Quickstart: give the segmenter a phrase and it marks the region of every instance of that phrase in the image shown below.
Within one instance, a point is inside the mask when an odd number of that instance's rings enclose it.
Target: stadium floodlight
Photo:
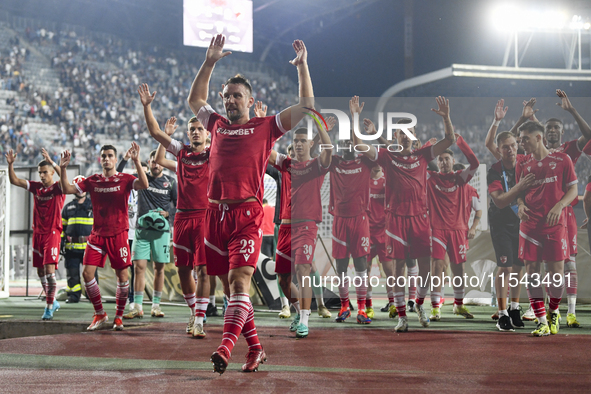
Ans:
[[[499,30],[512,32],[521,31],[556,30],[560,30],[572,25],[568,25],[568,17],[565,11],[557,9],[528,9],[511,4],[504,4],[493,10],[493,23]]]

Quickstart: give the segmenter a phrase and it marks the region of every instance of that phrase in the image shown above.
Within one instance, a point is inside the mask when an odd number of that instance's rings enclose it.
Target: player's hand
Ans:
[[[438,141],[437,138],[434,137],[432,138],[428,141],[432,144],[430,145],[435,145],[437,142]],[[459,134],[456,134],[456,139],[458,135]]]
[[[71,157],[71,153],[67,150],[64,150],[61,155],[60,160],[60,167],[64,168],[68,166],[70,162]]]
[[[504,107],[504,99],[500,99],[496,104],[494,113],[495,121],[501,121],[505,116],[508,110],[508,107]]]
[[[434,109],[432,108],[431,110],[444,118],[449,117],[450,113],[450,111],[449,100],[442,96],[439,96],[435,98],[438,105],[438,109]]]
[[[377,132],[377,131],[373,122],[369,119],[365,118],[363,121],[364,125],[364,128],[367,134],[371,135],[375,135]]]
[[[155,97],[156,93],[156,91],[154,91],[151,95],[150,93],[148,84],[144,83],[145,84],[140,85],[138,89],[138,93],[143,106],[145,107],[151,104]]]
[[[267,112],[268,107],[261,102],[262,101],[258,101],[255,103],[254,112],[256,117],[265,117]]]
[[[468,237],[466,238],[470,239],[474,239],[476,234],[476,230],[475,228],[471,228],[468,232]]]
[[[211,38],[210,44],[206,53],[206,58],[205,62],[211,66],[213,66],[216,62],[225,57],[231,54],[233,52],[223,52],[223,48],[225,43],[225,36],[222,34],[218,34]]]
[[[16,159],[17,155],[11,148],[5,155],[7,163],[9,165],[14,163]]]
[[[562,211],[564,207],[563,206],[559,201],[550,211],[547,215],[547,221],[548,225],[553,226],[557,224],[560,218]]]
[[[123,160],[127,161],[131,158],[132,148],[130,147],[126,152],[124,155]]]
[[[556,92],[557,96],[561,98],[561,103],[557,103],[556,105],[569,112],[575,111],[574,110],[574,108],[565,92],[557,88]]]
[[[178,126],[176,123],[177,120],[175,116],[173,116],[167,120],[165,126],[165,130],[164,130],[167,135],[172,136],[178,127]]]
[[[50,157],[48,153],[45,149],[46,148],[41,148],[41,153],[44,160],[50,162],[48,163],[52,163],[53,161]]]
[[[307,61],[307,50],[302,40],[295,40],[292,45],[295,51],[296,55],[294,59],[289,62],[296,67],[306,63]]]
[[[533,184],[535,180],[535,175],[531,173],[521,178],[517,185],[516,185],[519,189],[522,192],[530,188]]]
[[[519,207],[518,214],[519,219],[522,221],[526,221],[529,219],[529,215],[526,213],[530,211],[525,204],[521,204]]]
[[[140,149],[139,145],[135,142],[132,142],[131,145],[130,152],[131,158],[134,162],[139,161],[140,155]]]
[[[169,213],[166,211],[158,211],[160,215],[164,217],[164,218],[168,218],[169,217]]]
[[[584,218],[586,219],[584,220],[582,226],[581,224],[580,229],[587,229],[588,225],[588,218]]]
[[[356,113],[361,114],[362,111],[365,103],[363,101],[360,105],[359,101],[359,97],[357,96],[353,96],[349,103],[349,106],[351,114],[352,114]]]
[[[331,131],[333,129],[337,122],[336,118],[332,116],[329,116],[329,117],[325,119],[327,124],[327,132]]]
[[[532,98],[528,101],[523,101],[523,105],[524,105],[522,113],[522,119],[528,119],[533,120],[535,119],[535,113],[539,111],[539,109],[534,110],[533,107],[536,102],[536,98]],[[534,119],[529,119],[533,117]]]

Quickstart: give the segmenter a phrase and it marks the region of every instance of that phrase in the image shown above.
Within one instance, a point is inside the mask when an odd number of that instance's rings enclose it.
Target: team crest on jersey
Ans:
[[[408,159],[408,156],[404,156],[403,159],[406,160]]]
[[[164,188],[168,188],[169,187],[169,183],[168,182],[164,182],[163,185]]]
[[[556,163],[555,162],[551,162],[549,165],[549,166],[553,171],[556,167]]]
[[[500,257],[500,261],[502,264],[506,264],[507,262],[507,256],[502,256]]]
[[[413,160],[416,160],[418,158],[416,156],[412,155],[409,157]]]
[[[531,166],[528,166],[527,169],[529,171],[531,171]]]
[[[378,183],[375,179],[374,181],[374,185],[377,185]]]

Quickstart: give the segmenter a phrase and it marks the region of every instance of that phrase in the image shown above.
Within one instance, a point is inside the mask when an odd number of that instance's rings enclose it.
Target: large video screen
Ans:
[[[184,46],[208,47],[213,35],[223,33],[226,37],[224,50],[247,52],[252,53],[253,49],[253,2],[249,0],[184,0],[183,33]]]

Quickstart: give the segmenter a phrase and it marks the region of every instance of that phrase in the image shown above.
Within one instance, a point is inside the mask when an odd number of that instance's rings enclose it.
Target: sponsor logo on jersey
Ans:
[[[154,193],[166,195],[169,193],[169,189],[158,189],[154,187],[150,186],[146,189],[149,191]]]
[[[370,198],[379,199],[385,198],[385,194],[374,194],[370,193],[369,196]]]
[[[54,196],[52,195],[46,197],[35,195],[36,198],[40,201],[47,201],[52,200]]]
[[[457,190],[458,186],[456,185],[450,188],[441,187],[441,186],[436,184],[435,186],[436,188],[437,189],[443,192],[450,193],[454,192]]]
[[[335,169],[337,173],[343,174],[347,175],[360,173],[362,172],[362,168],[361,167],[349,170],[339,169],[341,168],[336,167]]]
[[[411,170],[420,166],[421,162],[417,161],[411,164],[406,164],[400,163],[394,160],[392,160],[393,165],[394,165],[397,167],[402,168],[407,170]]]
[[[108,193],[120,191],[121,186],[116,186],[114,187],[102,188],[96,187],[94,188],[94,192],[99,193]]]
[[[537,185],[541,185],[541,184],[557,182],[557,176],[552,176],[554,177],[549,177],[542,179],[534,181],[533,186]]]
[[[193,161],[183,157],[181,160],[183,164],[185,164],[191,166],[200,166],[208,162],[205,160]]]
[[[237,135],[241,136],[246,135],[250,135],[254,134],[254,128],[242,128],[234,130],[230,130],[222,128],[218,128],[216,133],[233,136]]]

